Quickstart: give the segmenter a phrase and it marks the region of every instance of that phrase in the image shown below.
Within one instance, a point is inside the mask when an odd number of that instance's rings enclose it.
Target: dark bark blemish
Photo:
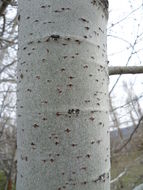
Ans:
[[[22,156],[21,154],[21,160],[23,160],[28,161],[28,157],[26,156]]]
[[[69,109],[68,112],[68,114],[76,114],[74,115],[78,116],[80,111],[79,109]]]
[[[48,119],[46,118],[42,118],[43,121],[46,121]]]
[[[72,10],[69,8],[61,8],[61,10]]]
[[[67,128],[65,131],[65,132],[70,133],[71,131],[71,130]]]
[[[86,167],[82,167],[81,170],[86,170],[87,168]]]
[[[93,32],[96,34],[94,35],[99,36],[99,33],[95,31]]]
[[[58,88],[57,89],[58,93],[61,94],[62,92],[62,90]]]
[[[96,5],[97,4],[96,0],[92,0],[91,3],[91,4]]]
[[[50,21],[47,23],[56,23],[54,21]]]
[[[61,116],[62,115],[59,111],[58,113],[57,111],[56,116]]]
[[[88,118],[92,121],[94,121],[96,119],[93,117]]]
[[[77,144],[73,144],[70,146],[75,147],[77,146]]]
[[[72,80],[74,77],[70,76],[71,77],[67,77]]]
[[[89,27],[85,27],[86,31],[87,30],[91,29]]]
[[[55,142],[55,145],[58,145],[59,143],[60,142]]]
[[[54,35],[54,34],[49,37],[56,41],[60,38],[60,35]]]
[[[75,42],[78,42],[76,43],[81,44],[81,41],[79,40],[75,40]]]
[[[54,161],[54,159],[50,159],[50,162],[53,163]]]
[[[80,18],[78,19],[84,22],[89,23],[89,21],[84,18]]]
[[[31,89],[27,89],[28,92],[32,92],[32,90]]]
[[[83,157],[82,156],[78,156],[75,158],[79,159]]]
[[[104,34],[104,32],[99,26],[99,30]]]
[[[42,160],[43,163],[46,163],[47,160]]]
[[[101,175],[96,179],[92,181],[96,183],[99,181],[105,182],[106,174],[105,173]],[[107,177],[108,177],[108,176],[107,175]]]
[[[28,46],[29,45],[33,44],[33,41],[29,41],[31,42],[28,42]]]
[[[84,65],[83,68],[87,69],[88,67],[88,65]]]
[[[18,15],[18,21],[20,21],[20,17],[22,16]]]
[[[85,181],[83,182],[81,182],[81,184],[86,185],[88,183]]]
[[[83,102],[87,103],[90,103],[90,100],[86,100]]]
[[[22,78],[23,80],[23,76],[24,77],[22,73],[20,75],[21,80]]]
[[[65,68],[63,68],[62,67],[61,72],[65,71]]]
[[[65,40],[70,41],[72,39],[68,37],[69,38],[65,38]]]
[[[40,77],[40,76],[36,76],[36,77],[39,81]]]
[[[100,144],[102,140],[97,140],[96,143],[99,144]]]
[[[67,86],[71,88],[72,86],[73,88],[73,84],[68,84]]]
[[[33,126],[34,128],[38,128],[40,126],[38,124],[34,124]]]
[[[92,156],[89,154],[87,154],[86,157],[89,158]]]

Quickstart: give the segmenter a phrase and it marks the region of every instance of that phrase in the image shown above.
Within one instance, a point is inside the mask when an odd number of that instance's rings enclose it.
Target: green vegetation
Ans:
[[[0,171],[0,190],[4,190],[4,189],[6,182],[6,177],[4,173],[5,172]]]
[[[6,177],[3,171],[0,171],[0,190],[5,190],[6,181]],[[16,190],[16,188],[14,184],[13,185],[12,190]]]
[[[116,178],[119,174],[126,170],[126,172],[118,181],[111,185],[111,190],[131,190],[136,186],[142,183],[143,183],[143,150],[139,150],[139,151],[134,149],[133,151],[121,153],[115,154],[114,155],[112,158],[112,164],[111,162],[112,167],[111,172],[112,179]]]

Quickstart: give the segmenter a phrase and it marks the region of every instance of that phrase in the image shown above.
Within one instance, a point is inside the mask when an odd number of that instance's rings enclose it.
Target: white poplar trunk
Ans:
[[[107,13],[106,7],[103,0],[29,0],[19,0],[19,45],[18,82],[17,113],[18,139],[18,161],[17,190],[101,190],[109,190],[109,171],[110,169],[108,115],[108,78],[106,50],[106,35]]]

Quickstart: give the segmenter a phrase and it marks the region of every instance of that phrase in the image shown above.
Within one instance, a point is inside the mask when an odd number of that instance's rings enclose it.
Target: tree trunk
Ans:
[[[31,1],[19,0],[19,14],[18,18],[19,22],[18,84],[17,110],[18,140],[18,161],[17,190],[80,190],[110,190],[109,179],[110,162],[109,143],[108,114],[108,76],[106,50],[106,36],[107,12],[107,1],[96,0],[45,0]]]

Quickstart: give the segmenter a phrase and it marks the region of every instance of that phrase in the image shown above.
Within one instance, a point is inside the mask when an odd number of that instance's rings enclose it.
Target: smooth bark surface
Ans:
[[[25,0],[19,0],[19,47],[18,80],[17,113],[18,137],[18,161],[17,190],[110,190],[109,175],[110,165],[108,117],[108,75],[106,51],[106,42],[107,6],[106,1],[84,0],[30,0],[25,2]]]

